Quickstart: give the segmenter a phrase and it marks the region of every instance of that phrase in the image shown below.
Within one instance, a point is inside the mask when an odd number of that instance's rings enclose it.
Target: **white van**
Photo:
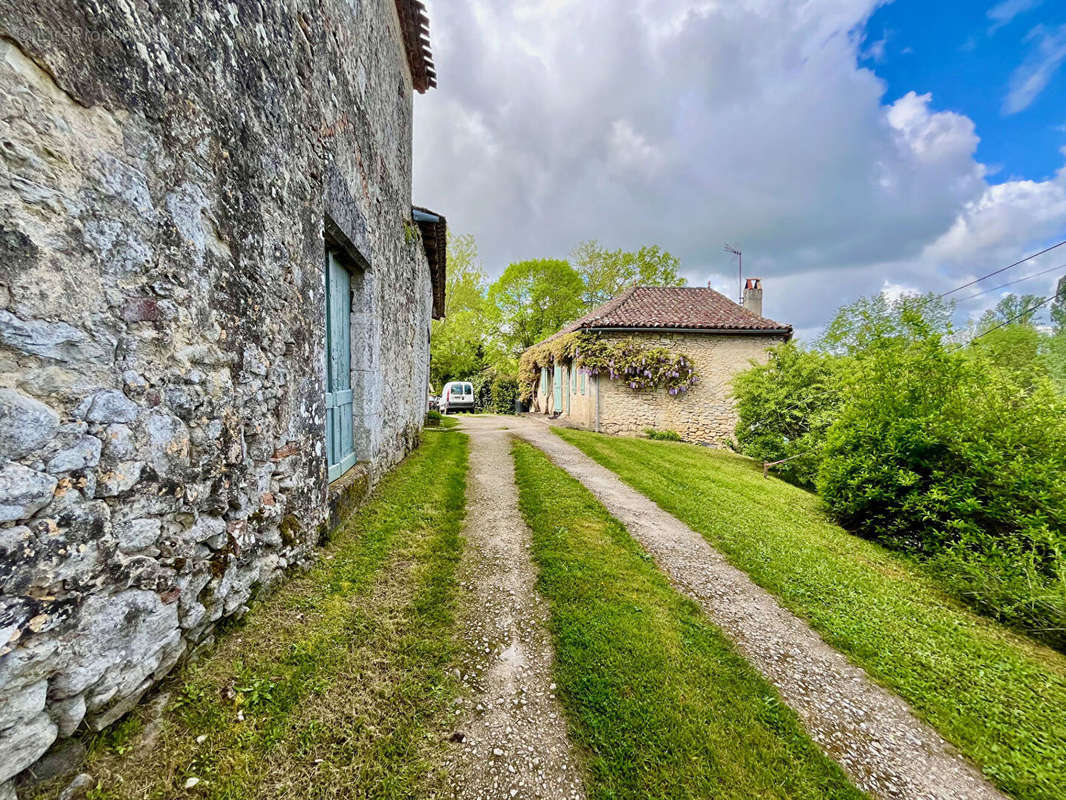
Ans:
[[[440,413],[446,414],[454,410],[474,410],[474,396],[472,383],[461,382],[449,382],[444,386],[440,400]]]

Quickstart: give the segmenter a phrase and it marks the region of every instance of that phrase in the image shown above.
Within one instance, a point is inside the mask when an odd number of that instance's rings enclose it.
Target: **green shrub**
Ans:
[[[851,531],[920,557],[948,590],[982,612],[1066,650],[1066,420],[1066,401],[1057,385],[1056,336],[1048,337],[1029,327],[1011,324],[979,338],[970,346],[959,346],[949,323],[950,311],[934,296],[889,300],[877,296],[841,309],[815,351],[805,351],[790,343],[773,349],[766,365],[755,365],[733,380],[739,415],[736,449],[762,461],[794,458],[773,471],[798,485],[816,486],[832,515]]]
[[[826,430],[838,412],[841,399],[839,388],[840,373],[847,363],[846,357],[802,349],[792,342],[770,349],[767,364],[756,364],[734,378],[733,392],[737,402],[738,422],[735,431],[737,450],[761,461],[793,460],[776,468],[775,473],[794,483],[809,488],[814,486]]]
[[[519,389],[517,378],[497,374],[491,385],[491,396],[492,410],[499,414],[513,414],[515,409],[515,403],[518,397]]]
[[[676,431],[670,430],[660,430],[649,428],[643,430],[648,438],[653,440],[670,441],[682,441],[682,437]]]
[[[431,409],[427,412],[425,421],[427,426],[436,427],[440,425],[443,418],[443,415],[437,410]]]
[[[841,386],[847,399],[827,433],[818,474],[818,491],[835,517],[854,532],[928,559],[956,593],[975,606],[1046,639],[1062,622],[1062,549],[1066,539],[1066,403],[1046,378],[1026,376],[1025,385],[1018,382],[1010,371],[998,368],[984,352],[947,347],[938,335],[933,333],[908,341],[893,340],[876,347],[854,361]]]

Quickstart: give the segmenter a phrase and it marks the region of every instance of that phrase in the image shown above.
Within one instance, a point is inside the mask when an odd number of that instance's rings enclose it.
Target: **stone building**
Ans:
[[[143,3],[49,0],[0,6],[0,618],[0,798],[13,795],[12,778],[33,765],[56,739],[116,721],[184,656],[210,640],[215,625],[310,555],[339,512],[416,444],[426,408],[430,319],[443,309],[444,218],[411,204],[413,94],[436,85],[419,0]]]
[[[699,380],[689,391],[671,397],[665,390],[632,391],[623,381],[610,380],[606,375],[589,375],[579,362],[563,361],[542,369],[540,381],[533,395],[533,411],[558,416],[572,425],[612,434],[640,434],[649,429],[677,431],[685,440],[721,445],[733,436],[738,416],[730,393],[733,375],[747,368],[752,360],[765,362],[767,348],[791,338],[792,327],[762,317],[762,291],[760,279],[748,279],[742,306],[709,288],[633,287],[555,334],[589,331],[610,339],[631,337],[651,346],[661,346],[690,358]]]

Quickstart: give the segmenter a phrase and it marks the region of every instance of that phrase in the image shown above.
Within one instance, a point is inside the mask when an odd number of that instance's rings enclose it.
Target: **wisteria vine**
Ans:
[[[590,332],[579,332],[556,338],[525,351],[520,362],[520,379],[522,395],[527,402],[532,396],[542,367],[549,367],[558,361],[570,360],[591,376],[606,375],[609,379],[621,382],[634,391],[663,388],[672,396],[683,394],[700,381],[694,366],[688,355],[674,352],[662,346],[649,346],[635,338],[605,338]]]

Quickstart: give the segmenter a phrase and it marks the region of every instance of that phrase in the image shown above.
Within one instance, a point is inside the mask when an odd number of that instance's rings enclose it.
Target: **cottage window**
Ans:
[[[326,436],[328,477],[331,482],[355,465],[356,459],[353,436],[353,395],[351,382],[351,273],[346,267],[339,251],[327,248],[325,265],[326,279]]]

